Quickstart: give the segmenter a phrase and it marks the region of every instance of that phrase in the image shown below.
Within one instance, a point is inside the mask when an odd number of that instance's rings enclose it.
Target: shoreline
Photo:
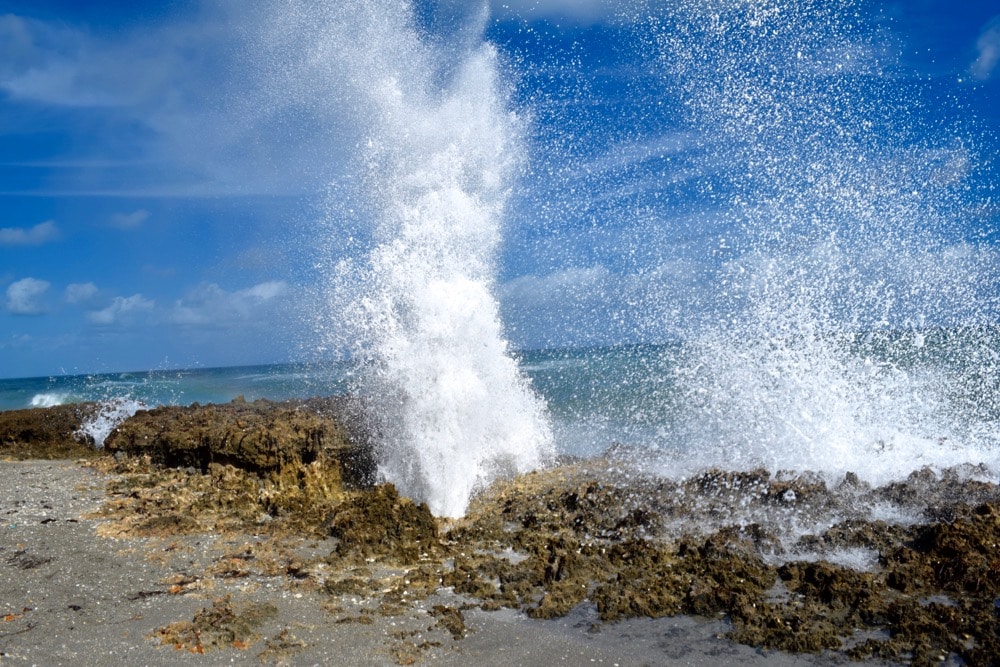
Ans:
[[[832,488],[816,477],[710,470],[682,481],[643,476],[619,451],[499,481],[473,498],[465,518],[445,521],[375,479],[371,447],[346,398],[161,408],[138,413],[115,428],[104,450],[77,461],[32,459],[68,448],[65,424],[43,409],[0,420],[0,456],[28,461],[0,460],[0,507],[3,523],[0,662],[101,663],[105,645],[137,664],[171,664],[204,654],[204,664],[256,658],[276,664],[343,663],[343,646],[362,664],[544,664],[561,661],[615,664],[838,664],[844,662],[989,664],[1000,657],[996,544],[1000,542],[1000,487],[976,478],[976,470],[918,471],[906,479],[876,489],[849,476]]]

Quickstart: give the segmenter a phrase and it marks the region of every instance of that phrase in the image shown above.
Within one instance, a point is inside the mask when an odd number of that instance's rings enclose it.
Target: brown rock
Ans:
[[[139,412],[119,426],[108,438],[105,447],[109,453],[132,456],[147,455],[153,463],[173,467],[193,467],[207,473],[210,463],[225,464],[260,474],[276,472],[291,464],[308,464],[321,458],[335,459],[340,462],[342,478],[347,486],[364,486],[372,483],[375,467],[370,448],[359,428],[350,433],[347,424],[355,424],[347,399],[331,398],[277,403],[263,400],[250,403],[240,400],[227,404],[183,407],[171,406]]]
[[[55,406],[47,408],[35,408],[0,412],[0,457],[19,460],[30,459],[50,459],[91,457],[97,454],[92,442],[87,442],[85,437],[75,435],[84,421],[96,411],[97,403],[82,403]]]
[[[437,534],[437,523],[426,504],[418,504],[400,496],[392,484],[383,484],[368,492],[354,496],[334,508],[329,524],[330,535],[340,540],[336,552],[341,556],[355,556],[359,557],[378,556],[400,563],[410,564],[418,562],[422,555],[438,552],[440,545]]]

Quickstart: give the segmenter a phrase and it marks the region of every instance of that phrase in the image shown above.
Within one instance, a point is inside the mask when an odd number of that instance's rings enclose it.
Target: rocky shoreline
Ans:
[[[199,599],[202,605],[190,615],[152,628],[144,640],[192,653],[254,649],[263,661],[286,662],[307,648],[288,627],[267,638],[259,631],[280,613],[273,602],[211,593],[235,582],[268,581],[293,594],[306,594],[334,624],[368,626],[421,615],[425,627],[386,640],[387,663],[410,664],[440,656],[443,645],[460,652],[469,635],[468,619],[478,614],[518,612],[536,620],[590,615],[594,634],[630,620],[693,616],[724,623],[726,640],[761,650],[820,656],[827,663],[848,659],[890,663],[991,665],[1000,660],[1000,489],[978,470],[918,471],[905,480],[874,489],[849,476],[832,487],[824,479],[755,472],[709,471],[679,482],[642,474],[642,463],[621,449],[599,460],[571,461],[496,484],[477,495],[463,520],[439,520],[386,484],[377,484],[372,448],[356,407],[346,398],[161,408],[139,412],[119,426],[99,450],[73,436],[95,408],[85,405],[0,412],[0,459],[79,459],[109,481],[89,517],[103,539],[175,542],[180,553],[205,536],[233,545],[167,576],[145,593],[150,597]],[[12,628],[31,615],[13,607],[1,610],[0,657]],[[0,557],[10,570],[28,572],[24,558],[45,558],[6,547]]]

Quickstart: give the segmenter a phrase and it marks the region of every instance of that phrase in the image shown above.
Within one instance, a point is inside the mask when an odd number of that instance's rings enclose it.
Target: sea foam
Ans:
[[[131,398],[122,397],[99,402],[96,411],[83,422],[74,434],[77,439],[91,441],[99,449],[103,448],[106,439],[114,430],[126,420],[140,410],[144,410],[148,407],[142,402]]]
[[[64,404],[72,401],[72,395],[65,392],[46,392],[33,395],[30,401],[29,407],[36,408],[46,408]]]

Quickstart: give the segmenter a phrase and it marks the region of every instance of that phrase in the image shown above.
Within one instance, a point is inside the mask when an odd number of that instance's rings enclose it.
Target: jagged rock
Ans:
[[[280,402],[260,400],[249,403],[239,399],[227,404],[183,407],[171,406],[138,412],[115,429],[106,440],[105,447],[109,453],[131,456],[147,455],[153,463],[171,467],[193,467],[207,473],[210,463],[228,465],[259,474],[273,473],[291,465],[306,465],[322,458],[339,461],[342,481],[348,486],[363,486],[373,482],[375,467],[371,448],[361,432],[348,426],[358,424],[351,411],[348,399],[330,398]]]
[[[35,408],[0,412],[0,458],[27,459],[52,459],[89,457],[97,454],[92,442],[88,443],[86,438],[76,435],[84,421],[97,411],[97,403],[82,403],[55,406],[44,408]]]
[[[418,562],[422,555],[440,552],[436,521],[425,503],[417,504],[406,498],[401,498],[392,484],[383,484],[370,491],[351,498],[334,508],[330,521],[330,534],[340,540],[337,551],[340,556],[354,555],[359,557],[380,556],[401,563],[410,564]]]

